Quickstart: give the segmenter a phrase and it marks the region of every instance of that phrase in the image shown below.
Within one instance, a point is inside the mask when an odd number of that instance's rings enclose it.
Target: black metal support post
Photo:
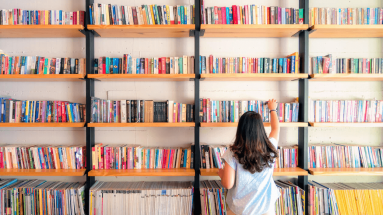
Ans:
[[[194,87],[195,95],[194,99],[195,101],[195,109],[194,114],[195,122],[194,145],[195,143],[194,164],[195,171],[194,186],[194,194],[193,198],[194,208],[194,214],[201,214],[200,193],[200,161],[201,163],[200,156],[200,123],[199,119],[200,105],[200,73],[199,75],[200,67],[200,42],[199,44],[200,38],[200,12],[201,4],[200,6],[201,0],[195,0],[195,31],[194,36],[195,44],[194,42],[195,54],[195,63],[194,67],[195,71]]]

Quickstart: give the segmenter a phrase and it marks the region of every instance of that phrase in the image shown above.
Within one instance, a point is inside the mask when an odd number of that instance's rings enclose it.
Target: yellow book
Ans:
[[[42,204],[43,200],[42,202],[43,197],[42,194],[43,190],[42,189],[38,189],[39,193],[40,207],[40,214],[43,214],[43,206]]]
[[[187,159],[186,168],[190,168],[191,158],[191,148],[188,148],[187,151]]]
[[[155,19],[153,9],[153,5],[150,5],[150,10],[152,17],[151,15],[152,18],[152,22],[154,26],[155,24]]]
[[[170,25],[170,10],[168,5],[166,5],[167,17],[166,17],[168,25]]]
[[[242,73],[242,68],[243,62],[242,61],[242,57],[240,57],[239,60],[239,73]]]
[[[243,21],[243,15],[242,10],[242,6],[239,6],[240,13],[240,17],[239,22],[241,22],[237,24],[244,24]]]
[[[67,109],[69,118],[69,122],[72,123],[73,122],[71,109],[70,108],[70,104],[67,104]]]

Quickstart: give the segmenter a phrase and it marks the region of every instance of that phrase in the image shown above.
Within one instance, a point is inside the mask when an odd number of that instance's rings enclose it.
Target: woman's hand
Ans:
[[[276,110],[277,106],[277,101],[274,99],[270,99],[268,102],[268,106],[269,110]]]

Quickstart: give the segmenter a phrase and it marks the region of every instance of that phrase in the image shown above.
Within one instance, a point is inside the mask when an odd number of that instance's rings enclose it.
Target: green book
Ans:
[[[48,74],[49,67],[48,62],[49,64],[49,59],[47,58],[45,58],[44,67],[44,74]]]

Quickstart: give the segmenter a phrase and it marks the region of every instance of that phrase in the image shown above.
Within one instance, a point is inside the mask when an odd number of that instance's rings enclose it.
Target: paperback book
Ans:
[[[217,180],[213,180],[211,181],[200,181],[200,189],[201,209],[202,215],[226,215],[228,207],[226,203],[226,198],[228,190],[222,186],[221,181]]]

